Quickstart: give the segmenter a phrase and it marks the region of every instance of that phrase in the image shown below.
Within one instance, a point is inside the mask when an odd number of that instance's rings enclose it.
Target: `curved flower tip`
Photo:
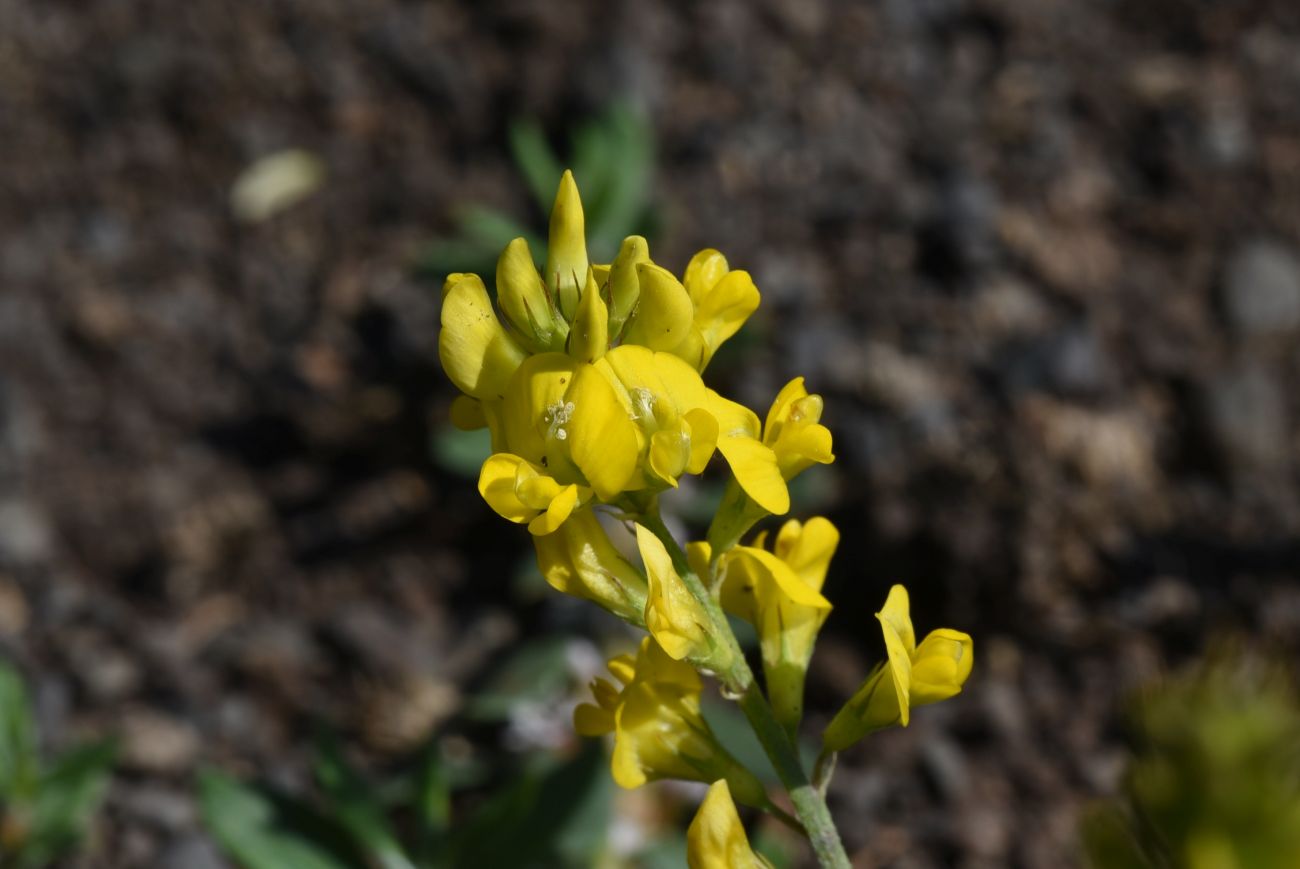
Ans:
[[[482,281],[476,274],[450,276],[444,291],[439,338],[439,357],[445,371],[454,384],[469,396],[487,401],[503,398],[509,380],[527,356],[526,352],[505,329],[497,317]]]
[[[877,615],[882,627],[888,655],[888,661],[877,666],[854,695],[837,714],[825,731],[824,742],[827,751],[839,751],[871,732],[897,724],[908,726],[911,708],[946,699],[960,693],[973,668],[973,641],[967,633],[945,628],[932,631],[918,646],[910,617],[908,595],[903,586],[895,585],[891,589],[885,605]]]
[[[485,461],[480,473],[479,484],[480,494],[493,510],[504,518],[520,524],[527,523],[532,534],[537,535],[550,534],[558,529],[578,505],[591,497],[591,490],[573,484],[565,486],[545,474],[543,469],[511,454],[494,454]]]
[[[688,829],[687,838],[687,869],[760,869],[768,864],[752,850],[725,780],[718,780],[711,785]]]
[[[581,288],[585,283],[589,265],[585,240],[585,223],[582,204],[576,183],[571,170],[566,170],[560,181],[550,218],[548,251],[545,278],[546,285],[558,299],[561,315],[571,321],[576,312]]]

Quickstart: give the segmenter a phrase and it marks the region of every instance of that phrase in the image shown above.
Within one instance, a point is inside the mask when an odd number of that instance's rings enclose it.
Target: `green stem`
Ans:
[[[740,699],[740,706],[789,794],[821,867],[825,869],[850,869],[850,865],[831,815],[822,795],[809,781],[798,756],[797,749],[790,740],[756,685],[752,684]]]
[[[691,569],[684,552],[662,521],[656,504],[651,504],[639,514],[638,521],[662,541],[676,568],[694,597],[708,610],[734,652],[732,666],[726,671],[717,674],[729,696],[739,699],[740,706],[773,765],[794,806],[799,820],[822,869],[850,869],[850,864],[823,796],[812,784],[802,766],[796,746],[779,722],[758,686],[718,602],[706,589],[700,577]]]

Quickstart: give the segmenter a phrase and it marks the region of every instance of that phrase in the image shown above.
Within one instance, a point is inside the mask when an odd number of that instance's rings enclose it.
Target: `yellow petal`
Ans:
[[[616,738],[611,760],[611,774],[617,785],[625,789],[634,789],[646,784],[648,778],[640,763],[636,742],[620,733]],[[618,727],[618,714],[616,714],[616,732]]]
[[[715,418],[707,411],[701,408],[695,408],[685,412],[684,419],[689,426],[690,454],[686,469],[690,474],[699,474],[703,472],[716,449],[719,427]]]
[[[567,326],[553,311],[551,299],[536,267],[526,239],[521,237],[510,242],[499,257],[496,272],[496,284],[498,301],[505,315],[518,334],[536,351],[554,350],[562,346]]]
[[[445,371],[454,384],[468,395],[482,399],[497,399],[503,396],[511,376],[526,357],[526,353],[504,329],[496,316],[481,279],[474,275],[465,275],[447,290],[443,302],[439,340],[439,357]]]
[[[560,490],[547,506],[546,511],[535,518],[529,524],[529,531],[534,535],[540,536],[553,533],[562,525],[578,504],[580,496],[580,488],[575,485],[569,485]]]
[[[608,309],[601,295],[593,273],[589,272],[568,340],[568,352],[571,357],[581,362],[593,362],[603,356],[608,348]]]
[[[560,310],[565,319],[571,320],[576,312],[581,287],[585,283],[589,265],[585,241],[585,225],[582,205],[577,186],[571,171],[566,170],[561,179],[550,217],[548,252],[545,276],[546,286],[558,297]]]
[[[911,657],[916,647],[914,628],[910,616],[910,600],[906,587],[895,583],[891,588],[884,606],[877,616],[883,623],[887,623],[899,638],[907,655]]]
[[[744,271],[731,271],[704,294],[702,299],[695,300],[694,326],[702,338],[704,351],[697,367],[702,370],[708,363],[721,344],[734,335],[760,305],[760,295],[750,275]]]
[[[628,654],[623,654],[607,660],[607,668],[622,684],[627,685],[632,681],[635,675],[635,658]]]
[[[580,735],[586,737],[600,736],[614,731],[614,715],[607,710],[591,704],[579,704],[574,711],[573,723],[575,731]]]
[[[718,448],[731,468],[736,479],[746,494],[757,504],[769,513],[779,515],[788,512],[790,505],[788,488],[781,474],[773,451],[755,439],[744,437],[724,437],[719,437]]]
[[[881,612],[876,614],[882,626],[889,662],[888,667],[896,692],[901,724],[905,727],[909,724],[910,714],[911,669],[911,652],[916,646],[908,609],[907,591],[900,585],[894,585]]]
[[[482,403],[478,400],[465,395],[461,395],[453,399],[450,409],[450,419],[454,427],[463,431],[477,430],[486,427],[488,423]]]
[[[609,276],[610,298],[609,331],[611,335],[618,336],[635,308],[640,295],[640,284],[637,267],[650,261],[646,239],[638,235],[625,238],[615,259],[610,268]]]
[[[686,267],[683,282],[693,302],[698,305],[702,302],[706,295],[728,272],[729,268],[725,257],[715,249],[704,249],[695,254]]]
[[[754,856],[725,779],[712,784],[688,830],[687,839],[687,869],[757,869],[760,865]]]
[[[684,287],[669,271],[646,261],[637,265],[640,293],[638,302],[624,332],[624,343],[641,345],[654,350],[671,351],[685,340],[693,321],[694,308]]]
[[[680,419],[677,425],[656,432],[652,435],[648,457],[650,468],[659,479],[675,488],[678,484],[677,479],[685,470],[690,458],[690,438],[688,426],[682,426]]]
[[[674,413],[684,413],[691,409],[708,405],[712,409],[710,392],[705,386],[698,372],[678,358],[668,353],[655,353],[643,346],[625,343],[609,352],[605,358],[617,379],[630,392],[639,389],[645,390],[654,398],[663,397],[667,399]],[[754,434],[757,435],[757,418],[753,416]],[[633,407],[634,412],[640,409]]]
[[[567,461],[556,436],[564,425],[556,422],[555,412],[564,410],[566,403],[565,395],[572,384],[578,365],[572,359],[561,353],[546,353],[532,356],[522,363],[508,385],[502,407],[502,423],[505,440],[511,451],[538,465],[544,462],[552,474],[561,474],[564,470],[553,463]]]
[[[708,650],[707,626],[710,621],[701,604],[694,598],[674,567],[664,544],[649,530],[638,524],[636,530],[638,547],[645,565],[649,588],[645,614],[646,626],[664,652],[674,660],[705,655]]]
[[[774,547],[774,554],[789,565],[807,586],[817,591],[821,590],[831,560],[837,548],[840,536],[834,525],[824,517],[815,517],[802,524],[797,520],[790,520],[783,525],[777,536]]]
[[[572,459],[600,500],[611,501],[625,490],[637,469],[640,447],[637,428],[606,377],[592,365],[580,365],[566,397],[566,403],[572,405],[566,437]]]
[[[503,517],[513,522],[522,523],[530,521],[536,514],[536,510],[525,505],[519,498],[516,492],[516,482],[521,465],[528,465],[522,458],[509,454],[494,454],[485,461],[481,469],[478,487],[481,495],[493,510]]]
[[[929,634],[919,645],[913,658],[910,697],[911,706],[920,706],[946,699],[959,693],[970,674],[973,666],[973,642],[969,634],[949,629],[937,629]]]
[[[794,402],[809,395],[805,386],[805,378],[801,376],[794,378],[787,383],[778,394],[771,405],[763,426],[764,440],[770,447],[780,434],[783,426],[789,415]]]

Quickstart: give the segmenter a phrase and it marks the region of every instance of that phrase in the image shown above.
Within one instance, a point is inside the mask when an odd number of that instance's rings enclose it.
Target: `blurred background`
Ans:
[[[437,364],[439,288],[446,271],[491,270],[498,247],[516,234],[544,235],[548,174],[574,165],[595,235],[648,234],[655,260],[679,273],[694,250],[714,246],[757,279],[764,305],[709,369],[709,383],[760,410],[796,374],[824,397],[839,461],[802,477],[794,512],[829,515],[845,536],[825,589],[835,605],[811,668],[808,733],[816,733],[883,652],[873,616],[894,581],[910,586],[918,631],[950,625],[975,635],[978,665],[963,695],[843,755],[830,800],[858,866],[1077,866],[1082,808],[1116,791],[1125,771],[1125,698],[1230,633],[1294,661],[1300,645],[1300,12],[1291,2],[964,0],[632,2],[91,2],[0,0],[0,653],[23,673],[44,745],[117,733],[119,766],[78,867],[233,867],[204,824],[194,781],[203,768],[312,795],[313,733],[328,728],[360,775],[398,781],[432,745],[455,771],[450,817],[468,817],[539,754],[579,751],[567,718],[584,682],[634,639],[602,612],[548,591],[532,566],[528,535],[489,512],[472,484],[486,444],[447,427],[452,388]],[[699,792],[657,786],[626,796],[600,790],[597,844],[637,865],[668,865]],[[700,486],[677,500],[679,522],[697,529],[716,493]]]

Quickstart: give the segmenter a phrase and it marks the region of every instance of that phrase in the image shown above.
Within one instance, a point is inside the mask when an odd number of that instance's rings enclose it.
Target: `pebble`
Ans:
[[[212,842],[205,837],[198,834],[189,834],[174,840],[167,845],[160,857],[158,865],[163,869],[229,869],[230,865]]]
[[[1243,338],[1292,333],[1300,328],[1300,261],[1290,248],[1275,242],[1257,239],[1244,244],[1231,255],[1225,268],[1223,282],[1224,303],[1228,319],[1234,330]]]
[[[1288,426],[1283,388],[1271,371],[1258,366],[1249,365],[1229,368],[1211,379],[1205,387],[1204,407],[1211,433],[1230,464],[1240,469],[1271,470],[1284,470],[1288,460]]]
[[[127,713],[122,721],[122,763],[125,767],[145,772],[161,774],[174,774],[188,769],[196,759],[200,746],[198,734],[188,722],[152,710],[138,709]]]

